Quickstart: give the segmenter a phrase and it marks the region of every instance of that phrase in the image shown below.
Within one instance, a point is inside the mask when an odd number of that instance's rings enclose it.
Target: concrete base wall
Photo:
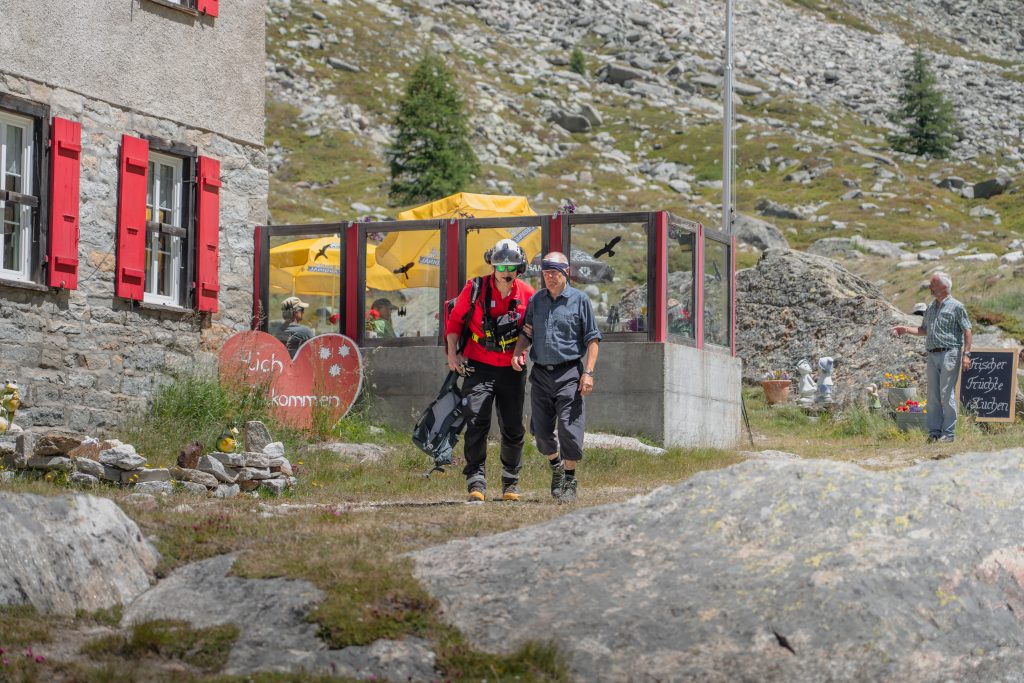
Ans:
[[[653,343],[602,343],[595,374],[595,391],[586,401],[587,431],[642,436],[668,447],[709,447],[732,448],[738,443],[741,432],[741,361],[721,352],[701,351],[681,345]],[[372,347],[363,349],[371,416],[396,429],[411,432],[414,421],[436,395],[447,373],[444,353],[440,347]],[[529,415],[529,384],[525,412]]]

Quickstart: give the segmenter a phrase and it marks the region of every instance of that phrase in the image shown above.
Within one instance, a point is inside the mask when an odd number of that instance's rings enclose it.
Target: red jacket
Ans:
[[[473,333],[483,340],[483,310],[486,305],[492,318],[497,318],[508,313],[511,299],[515,298],[518,302],[517,309],[519,316],[518,327],[522,329],[523,319],[528,301],[534,293],[534,289],[528,284],[519,279],[514,280],[508,297],[502,298],[493,280],[493,274],[482,281],[480,292],[469,321],[471,335],[467,342],[463,355],[468,359],[501,367],[511,366],[513,346],[504,351],[489,350],[472,338]],[[461,334],[463,329],[463,319],[469,307],[473,281],[469,281],[460,293],[447,322],[446,334]],[[491,301],[485,300],[489,292]]]

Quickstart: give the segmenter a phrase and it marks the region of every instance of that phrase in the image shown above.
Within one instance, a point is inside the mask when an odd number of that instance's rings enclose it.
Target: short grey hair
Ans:
[[[950,276],[946,273],[941,271],[933,274],[933,277],[939,280],[940,282],[947,291],[951,292],[952,288],[952,280]]]

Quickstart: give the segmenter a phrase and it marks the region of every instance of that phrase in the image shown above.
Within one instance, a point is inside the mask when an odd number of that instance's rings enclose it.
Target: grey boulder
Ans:
[[[149,588],[159,554],[144,537],[135,523],[111,500],[82,494],[52,497],[0,492],[0,588],[0,605],[31,605],[41,612],[73,616],[79,610],[90,612],[129,602]]]

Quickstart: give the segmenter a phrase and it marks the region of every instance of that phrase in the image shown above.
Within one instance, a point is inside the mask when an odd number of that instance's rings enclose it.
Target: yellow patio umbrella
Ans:
[[[440,258],[439,232],[425,230],[409,232],[392,232],[377,247],[377,263],[398,276],[406,287],[437,287]],[[418,220],[434,218],[480,218],[536,215],[525,197],[458,193],[448,197],[399,213],[398,220]],[[467,240],[467,275],[471,277],[488,273],[490,269],[483,260],[483,253],[494,245],[498,239],[507,238],[515,240],[526,252],[528,262],[541,251],[541,231],[538,225],[518,228],[487,228],[469,232]]]
[[[335,236],[300,240],[277,246],[270,250],[270,287],[272,293],[305,296],[317,296],[336,297],[340,292],[343,271],[340,261],[341,255],[339,242]],[[406,287],[399,278],[375,262],[375,245],[367,245],[366,269],[367,287],[385,291],[392,291]]]

